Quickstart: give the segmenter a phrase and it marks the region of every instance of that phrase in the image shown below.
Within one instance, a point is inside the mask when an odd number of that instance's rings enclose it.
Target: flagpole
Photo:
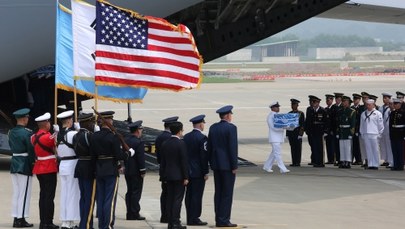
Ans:
[[[77,81],[75,77],[74,79],[74,117],[75,115],[74,119],[76,123],[77,121],[78,116],[77,113],[78,115],[77,110],[78,112],[77,105]]]
[[[95,84],[95,106],[94,106],[97,111],[98,109],[98,86],[99,85]]]
[[[57,112],[58,96],[58,89],[55,83],[54,97],[55,95],[54,102],[54,124],[57,124]]]
[[[129,103],[127,103],[128,115],[127,121],[128,123],[132,123],[131,110],[131,104]]]

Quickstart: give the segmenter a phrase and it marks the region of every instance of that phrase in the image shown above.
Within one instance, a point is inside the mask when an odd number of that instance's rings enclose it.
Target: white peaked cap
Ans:
[[[73,116],[74,111],[72,110],[67,110],[69,111],[65,111],[57,115],[57,118],[60,119],[68,118]]]
[[[369,99],[365,102],[368,104],[374,104],[375,102],[375,100],[371,99]]]
[[[35,119],[36,122],[46,121],[50,119],[51,118],[51,114],[48,112],[36,118]]]

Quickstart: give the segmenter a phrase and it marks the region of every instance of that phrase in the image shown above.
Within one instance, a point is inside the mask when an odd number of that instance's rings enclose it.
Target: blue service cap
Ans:
[[[130,132],[133,132],[137,130],[138,129],[143,129],[142,123],[144,122],[141,120],[137,120],[139,121],[136,121],[132,123],[128,124],[128,128],[130,129]]]
[[[177,116],[172,116],[174,117],[169,117],[165,119],[164,119],[161,121],[165,123],[169,123],[176,122],[177,121],[179,117]]]
[[[13,115],[16,117],[14,118],[19,118],[28,117],[29,115],[30,109],[28,108],[22,108],[24,109],[20,109],[14,112],[13,111]]]
[[[291,103],[292,104],[296,104],[300,103],[300,101],[296,99],[292,98],[294,99],[290,99]]]
[[[81,113],[78,117],[78,121],[81,122],[89,121],[90,120],[94,119],[94,115],[91,113]]]
[[[114,114],[116,113],[113,111],[103,111],[105,112],[100,112],[100,114],[103,118],[112,119]]]
[[[194,124],[200,123],[203,122],[205,123],[205,119],[204,121],[205,115],[203,114],[196,116],[190,119],[189,121],[193,123]]]
[[[335,96],[331,94],[325,94],[325,98],[327,99],[332,98],[332,100]]]
[[[222,107],[217,110],[216,109],[216,113],[221,114],[226,114],[231,113],[232,115],[232,111],[233,107],[232,105],[229,105]]]

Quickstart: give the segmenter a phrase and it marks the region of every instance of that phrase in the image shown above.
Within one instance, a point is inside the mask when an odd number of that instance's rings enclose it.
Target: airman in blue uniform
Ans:
[[[189,167],[189,183],[186,190],[185,204],[187,212],[187,225],[207,225],[207,223],[200,220],[202,209],[202,201],[205,183],[208,178],[208,172],[209,174],[208,165],[207,143],[208,137],[201,132],[204,130],[205,122],[205,115],[198,115],[198,116],[191,118],[190,121],[193,125],[193,130],[185,135],[183,139],[187,146],[188,159]]]
[[[139,120],[128,125],[131,135],[127,136],[125,140],[129,147],[133,148],[135,150],[136,154],[125,162],[125,178],[127,186],[127,192],[125,198],[127,210],[126,219],[129,220],[145,220],[145,217],[140,215],[140,206],[139,202],[141,198],[143,186],[144,178],[146,173],[145,162],[145,149],[144,143],[141,139],[143,130],[142,122],[143,121]]]
[[[33,147],[30,140],[31,135],[33,134],[32,131],[26,128],[29,120],[29,115],[30,109],[26,108],[15,111],[13,114],[17,121],[17,126],[10,130],[8,134],[10,147],[13,154],[12,155],[10,170],[13,186],[12,209],[12,215],[14,218],[13,227],[19,228],[28,227],[33,227],[33,224],[26,222],[25,218],[30,216],[29,215],[30,200],[32,187],[32,174],[33,164],[35,160],[35,155]]]
[[[214,172],[214,176],[215,192],[214,197],[216,227],[236,227],[237,225],[230,222],[234,187],[236,175],[236,171],[238,167],[238,148],[237,127],[231,123],[232,119],[232,112],[233,106],[229,105],[221,108],[215,112],[218,113],[221,120],[210,127],[208,137],[208,143],[207,148],[209,155],[209,160],[211,168]]]

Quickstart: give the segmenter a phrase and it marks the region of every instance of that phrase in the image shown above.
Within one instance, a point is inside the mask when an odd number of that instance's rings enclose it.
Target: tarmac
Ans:
[[[310,150],[305,136],[303,144],[303,157],[301,167],[290,167],[291,173],[281,174],[275,164],[273,167],[274,173],[267,173],[262,169],[263,163],[267,158],[271,147],[267,141],[267,130],[266,118],[269,111],[268,105],[273,101],[278,101],[281,105],[281,112],[289,112],[289,98],[301,99],[300,109],[304,111],[308,104],[307,95],[312,94],[322,98],[321,104],[324,104],[324,94],[338,92],[348,94],[366,91],[381,97],[382,92],[394,93],[398,90],[404,90],[405,76],[383,77],[363,77],[353,78],[349,77],[279,78],[272,82],[261,82],[202,84],[199,89],[175,93],[168,91],[149,91],[142,104],[131,104],[131,115],[133,120],[144,120],[144,125],[159,129],[163,127],[162,119],[171,116],[178,115],[185,126],[185,133],[191,130],[190,118],[199,114],[206,114],[206,134],[210,125],[219,119],[214,110],[231,103],[234,107],[233,123],[238,127],[239,156],[256,164],[258,166],[240,167],[237,172],[234,194],[231,221],[241,228],[269,229],[324,228],[336,229],[363,228],[405,228],[404,212],[405,208],[405,172],[391,171],[382,166],[376,171],[363,169],[359,166],[354,166],[350,169],[339,169],[331,164],[323,168],[315,168],[308,166]],[[167,228],[166,224],[159,223],[160,213],[159,195],[161,190],[157,172],[148,170],[145,180],[141,204],[141,215],[146,216],[146,221],[125,221],[126,208],[124,199],[126,190],[125,178],[120,177],[119,194],[117,202],[115,229],[137,228],[142,229],[150,228],[159,229]],[[0,187],[0,228],[11,228],[12,223],[11,210],[12,187],[9,172],[10,157],[2,156],[0,160],[0,179],[3,183]],[[213,228],[215,224],[213,197],[214,193],[213,176],[209,177],[204,194],[202,220],[209,222],[208,226],[188,226],[188,228]],[[37,180],[34,176],[29,222],[34,223],[34,229],[39,227],[39,213],[38,209],[39,187]],[[116,119],[127,119],[127,105],[102,101],[97,101],[99,110],[116,110]],[[287,166],[291,160],[289,146],[287,140],[282,146],[282,157]],[[59,225],[59,194],[60,190],[58,185],[55,201],[54,223]],[[90,101],[82,105],[86,113],[95,102]],[[184,205],[181,213],[182,223],[186,219]],[[97,228],[97,218],[94,226]]]

